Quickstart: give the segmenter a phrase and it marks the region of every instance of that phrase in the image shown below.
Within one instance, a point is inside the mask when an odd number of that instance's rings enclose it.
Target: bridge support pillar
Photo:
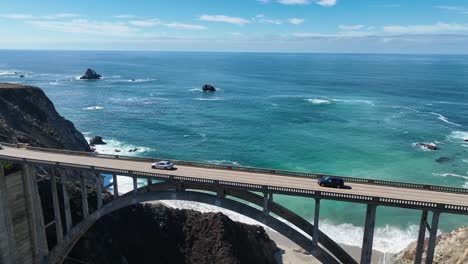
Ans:
[[[102,194],[103,180],[100,173],[97,173],[96,176],[96,187],[97,205],[97,209],[100,210],[103,204]]]
[[[372,252],[373,238],[374,234],[376,214],[376,207],[378,207],[374,204],[368,204],[367,206],[364,232],[362,249],[361,254],[361,259],[360,263],[363,264],[371,264]]]
[[[136,196],[137,194],[138,186],[137,182],[137,178],[136,177],[132,177],[133,183],[133,195]]]
[[[423,210],[422,213],[420,223],[418,238],[417,243],[416,251],[415,255],[414,264],[421,264],[422,260],[422,255],[424,247],[425,233],[426,229],[428,212],[427,210]]]
[[[55,169],[56,168],[52,167],[51,182],[51,186],[53,205],[56,231],[57,243],[59,243],[63,241],[63,229],[62,225],[60,208],[56,182],[56,176]]]
[[[315,199],[314,218],[314,222],[312,238],[312,243],[314,247],[318,246],[319,229],[319,225],[320,207],[320,199],[316,198]]]
[[[113,180],[113,186],[114,198],[117,198],[119,196],[118,187],[117,175],[116,174],[112,174]]]
[[[147,181],[148,181],[147,185],[152,185],[153,184],[152,179],[148,178]]]
[[[81,193],[82,203],[83,219],[86,219],[89,215],[89,210],[87,197],[87,193],[85,177],[84,173],[82,171],[81,176]]]
[[[270,211],[270,205],[273,199],[273,195],[274,194],[265,192],[264,194],[263,211],[265,215],[269,215]]]
[[[35,251],[34,251],[38,262],[43,261],[48,255],[48,245],[46,237],[45,228],[42,209],[41,201],[38,190],[35,169],[32,165],[24,164],[22,168],[23,174],[23,180],[25,184],[25,194],[31,219],[33,234],[32,234],[34,243]]]
[[[0,263],[17,263],[16,256],[16,249],[13,229],[13,225],[10,213],[10,209],[8,203],[7,186],[3,168],[2,163],[0,163]]]
[[[438,227],[440,212],[438,211],[433,211],[432,217],[432,221],[430,230],[430,234],[429,238],[428,247],[426,254],[426,264],[432,264],[434,255]]]
[[[67,181],[65,173],[62,177],[62,187],[63,197],[64,211],[65,217],[66,231],[67,235],[70,231],[72,227],[72,219],[70,206],[69,199],[69,195],[66,181],[66,179]]]

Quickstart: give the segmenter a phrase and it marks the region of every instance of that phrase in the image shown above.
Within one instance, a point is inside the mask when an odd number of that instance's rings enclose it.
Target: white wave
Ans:
[[[337,99],[331,99],[331,100],[336,102],[353,103],[361,103],[371,105],[371,106],[375,106],[374,102],[366,100],[353,100]]]
[[[468,163],[468,159],[463,159],[462,161],[466,163]]]
[[[108,144],[102,145],[95,145],[94,147],[96,152],[99,153],[106,154],[117,155],[136,156],[142,153],[153,151],[153,149],[146,147],[138,146],[131,144],[130,144],[113,139],[107,139],[105,138],[102,140]],[[88,142],[92,138],[90,137],[85,137]],[[138,150],[136,151],[132,151],[136,149]]]
[[[468,132],[458,131],[453,131],[448,137],[452,139],[459,140],[464,141],[462,140],[468,139]]]
[[[1,70],[0,72],[0,76],[15,75],[22,74],[18,71],[10,70]]]
[[[192,88],[194,89],[190,89],[189,91],[193,92],[197,92],[195,91],[200,92],[203,91],[199,88]]]
[[[101,106],[89,106],[91,107],[86,107],[82,109],[84,110],[102,110],[105,108]]]
[[[141,104],[145,105],[154,104],[154,103],[152,100],[155,98],[139,97],[131,97],[129,98],[112,98],[108,99],[112,102],[127,105],[134,105],[136,104],[141,105]]]
[[[417,239],[419,226],[411,225],[407,228],[403,229],[393,226],[385,225],[387,226],[376,228],[374,232],[373,249],[375,249],[385,253],[397,253],[406,248],[409,244]],[[323,223],[320,223],[320,229],[337,243],[360,247],[362,246],[362,242],[364,230],[363,227],[358,227],[351,224],[331,224],[325,220]]]
[[[126,81],[129,82],[133,82],[140,83],[149,82],[156,81],[159,79],[145,78],[143,79],[130,79]]]
[[[463,188],[467,188],[468,190],[468,180],[463,186]]]
[[[330,104],[331,102],[330,100],[322,99],[304,99],[307,101],[313,104],[319,105]]]
[[[463,144],[460,146],[468,148],[468,145],[467,144]]]
[[[447,117],[444,116],[438,113],[432,112],[431,113],[431,114],[437,116],[437,120],[438,119],[446,123],[456,126],[460,126],[462,125],[452,122],[448,121]]]
[[[206,162],[210,163],[219,164],[228,165],[232,165],[239,166],[240,164],[238,162],[229,160],[207,160]]]
[[[59,85],[59,83],[57,82],[49,82],[49,85]]]
[[[206,101],[216,101],[223,100],[223,98],[222,98],[216,97],[218,98],[195,98],[195,100]]]
[[[452,173],[431,173],[436,176],[447,177],[452,177],[464,179],[468,180],[468,176],[465,176]]]

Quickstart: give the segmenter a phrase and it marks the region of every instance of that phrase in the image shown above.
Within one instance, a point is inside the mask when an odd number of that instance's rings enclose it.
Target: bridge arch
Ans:
[[[56,245],[51,251],[49,255],[49,263],[62,263],[65,258],[82,236],[102,217],[116,210],[130,206],[138,203],[161,200],[180,200],[197,202],[217,206],[238,213],[256,220],[260,222],[281,234],[297,244],[303,248],[323,263],[356,263],[356,261],[350,256],[337,244],[324,234],[320,232],[319,237],[319,242],[325,248],[319,247],[313,247],[310,239],[302,233],[275,217],[247,204],[232,199],[224,198],[225,194],[259,206],[263,205],[263,197],[254,193],[237,190],[225,190],[223,195],[217,194],[212,194],[200,191],[205,191],[216,192],[212,187],[200,185],[183,185],[182,188],[175,188],[174,185],[167,183],[158,183],[152,185],[139,188],[136,192],[130,192],[115,199],[90,215],[71,229],[62,242]],[[276,203],[272,202],[270,206],[271,212],[276,214],[292,223],[298,227],[303,231],[310,234],[313,227],[309,222]],[[337,259],[332,256],[333,254]]]

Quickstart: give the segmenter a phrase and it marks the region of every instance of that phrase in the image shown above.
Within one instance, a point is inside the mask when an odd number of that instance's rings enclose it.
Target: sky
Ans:
[[[355,53],[411,53],[468,54],[468,0],[183,0],[135,0],[131,1],[87,0],[72,1],[66,0],[0,0],[0,49],[48,49],[71,50],[118,50],[141,51],[211,51],[234,52],[306,52]]]

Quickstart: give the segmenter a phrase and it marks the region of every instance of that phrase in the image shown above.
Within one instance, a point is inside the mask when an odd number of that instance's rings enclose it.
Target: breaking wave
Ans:
[[[437,120],[438,119],[446,123],[456,126],[460,126],[462,125],[452,122],[451,122],[447,119],[448,118],[438,113],[432,112],[431,113],[431,114],[437,116]]]

